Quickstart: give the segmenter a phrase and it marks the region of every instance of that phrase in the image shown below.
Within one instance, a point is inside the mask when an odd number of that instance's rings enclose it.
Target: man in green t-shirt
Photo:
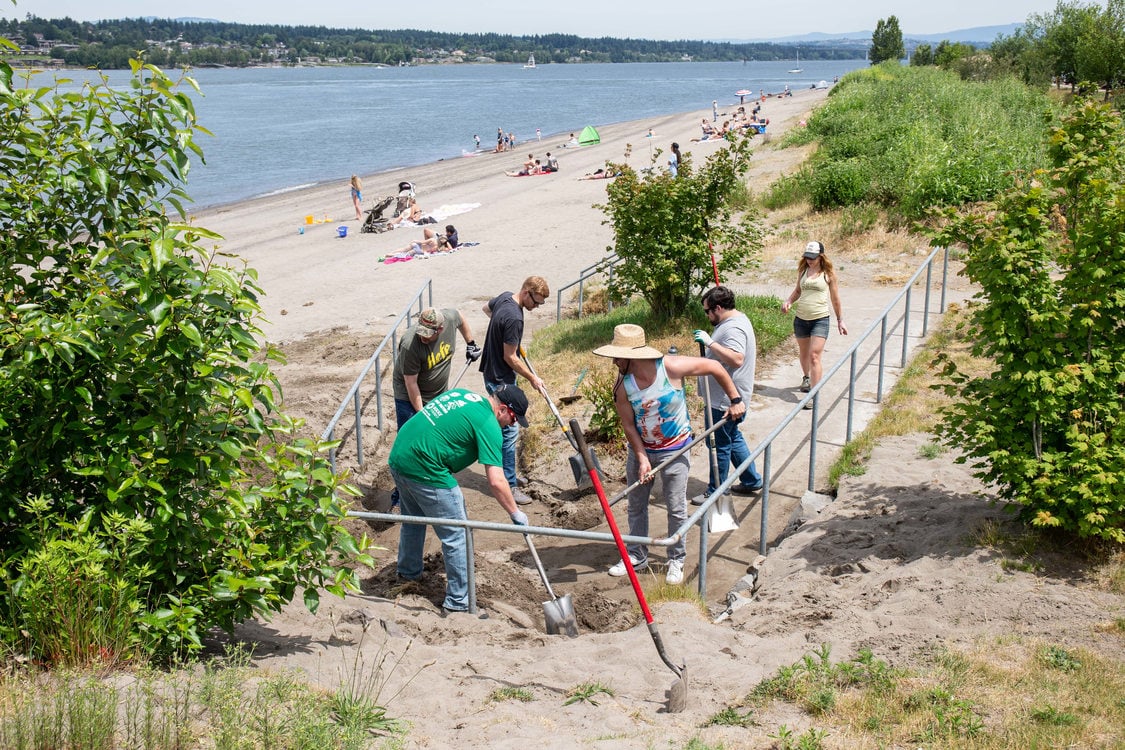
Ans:
[[[470,364],[481,357],[481,348],[477,346],[467,320],[454,308],[442,309],[427,308],[421,312],[415,325],[408,328],[399,343],[392,375],[396,422],[399,429],[428,402],[448,388],[456,339],[456,331],[460,331],[466,343],[466,361]],[[399,507],[399,491],[392,490],[391,508]]]
[[[399,492],[402,515],[466,520],[464,498],[454,475],[477,461],[482,464],[492,493],[516,525],[528,525],[527,516],[517,507],[502,467],[502,429],[517,422],[526,428],[527,397],[516,385],[502,385],[486,397],[458,387],[437,395],[399,430],[388,460],[391,473]],[[462,613],[468,609],[466,528],[435,525],[435,532],[441,542],[447,581],[443,610]],[[426,525],[403,523],[400,527],[397,573],[402,579],[417,580],[422,576]]]

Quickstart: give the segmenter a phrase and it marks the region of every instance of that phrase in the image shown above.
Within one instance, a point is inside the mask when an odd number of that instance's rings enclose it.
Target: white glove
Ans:
[[[702,330],[695,330],[693,333],[693,337],[696,342],[702,344],[706,347],[710,347],[713,343],[713,339],[710,334]]]
[[[515,525],[527,526],[529,522],[528,516],[524,512],[517,510],[509,515],[511,520]]]

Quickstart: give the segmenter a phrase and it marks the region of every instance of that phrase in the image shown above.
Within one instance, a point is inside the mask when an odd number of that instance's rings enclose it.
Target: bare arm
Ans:
[[[543,381],[534,374],[519,355],[519,348],[517,345],[504,343],[504,360],[516,373],[529,381],[536,390],[542,392],[544,387]]]
[[[465,342],[467,343],[475,340],[470,326],[466,318],[462,314],[461,319],[461,323],[458,328]]]
[[[636,426],[635,413],[626,393],[620,377],[614,388],[614,395],[615,407],[627,442],[637,459],[638,463],[638,476],[642,482],[647,482],[652,480],[650,463],[642,440]]]
[[[782,309],[783,313],[788,313],[793,303],[799,298],[801,293],[800,278],[800,273],[798,273],[797,282],[794,289],[783,304]]]
[[[744,353],[722,345],[717,342],[713,341],[707,348],[724,364],[735,369],[742,366],[745,358]]]
[[[690,376],[709,376],[715,379],[717,383],[732,402],[727,412],[726,416],[733,421],[738,421],[746,414],[746,404],[741,402],[741,397],[731,377],[718,361],[699,357],[667,356],[664,360],[664,367],[670,381],[674,387],[681,387],[683,378]]]
[[[419,388],[417,383],[418,379],[418,374],[406,375],[403,377],[409,400],[416,411],[422,411],[423,405]]]
[[[847,335],[848,331],[842,317],[842,307],[839,295],[838,286],[834,273],[828,280],[831,303],[836,313],[838,328],[841,335]]]
[[[499,466],[485,465],[485,472],[492,494],[504,510],[511,516],[518,508],[503,472],[503,468]]]

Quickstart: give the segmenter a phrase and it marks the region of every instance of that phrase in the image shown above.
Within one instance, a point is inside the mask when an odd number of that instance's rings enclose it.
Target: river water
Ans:
[[[514,133],[520,143],[560,133],[676,112],[709,109],[714,99],[723,107],[737,102],[736,90],[779,92],[787,85],[796,91],[867,65],[863,60],[801,62],[801,73],[789,73],[794,62],[592,64],[523,66],[503,64],[468,64],[386,68],[363,66],[282,68],[202,69],[192,72],[203,93],[195,96],[198,119],[215,137],[198,136],[207,161],[192,168],[187,190],[199,208],[292,190],[326,181],[342,181],[353,173],[363,175],[455,157],[475,148],[473,137],[477,133],[484,148],[495,147],[497,127]],[[125,71],[109,72],[113,86],[128,79]],[[85,74],[66,70],[64,76],[81,81]]]

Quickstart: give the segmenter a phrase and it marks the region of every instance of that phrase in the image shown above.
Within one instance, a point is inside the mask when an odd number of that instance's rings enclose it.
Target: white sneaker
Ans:
[[[666,583],[672,585],[677,585],[682,583],[684,578],[683,571],[684,564],[682,560],[670,560],[667,565]]]
[[[624,561],[620,561],[608,569],[608,574],[613,577],[620,577],[626,575],[627,571]],[[635,571],[645,570],[648,566],[647,560],[643,561],[639,561],[630,554],[630,560]]]

